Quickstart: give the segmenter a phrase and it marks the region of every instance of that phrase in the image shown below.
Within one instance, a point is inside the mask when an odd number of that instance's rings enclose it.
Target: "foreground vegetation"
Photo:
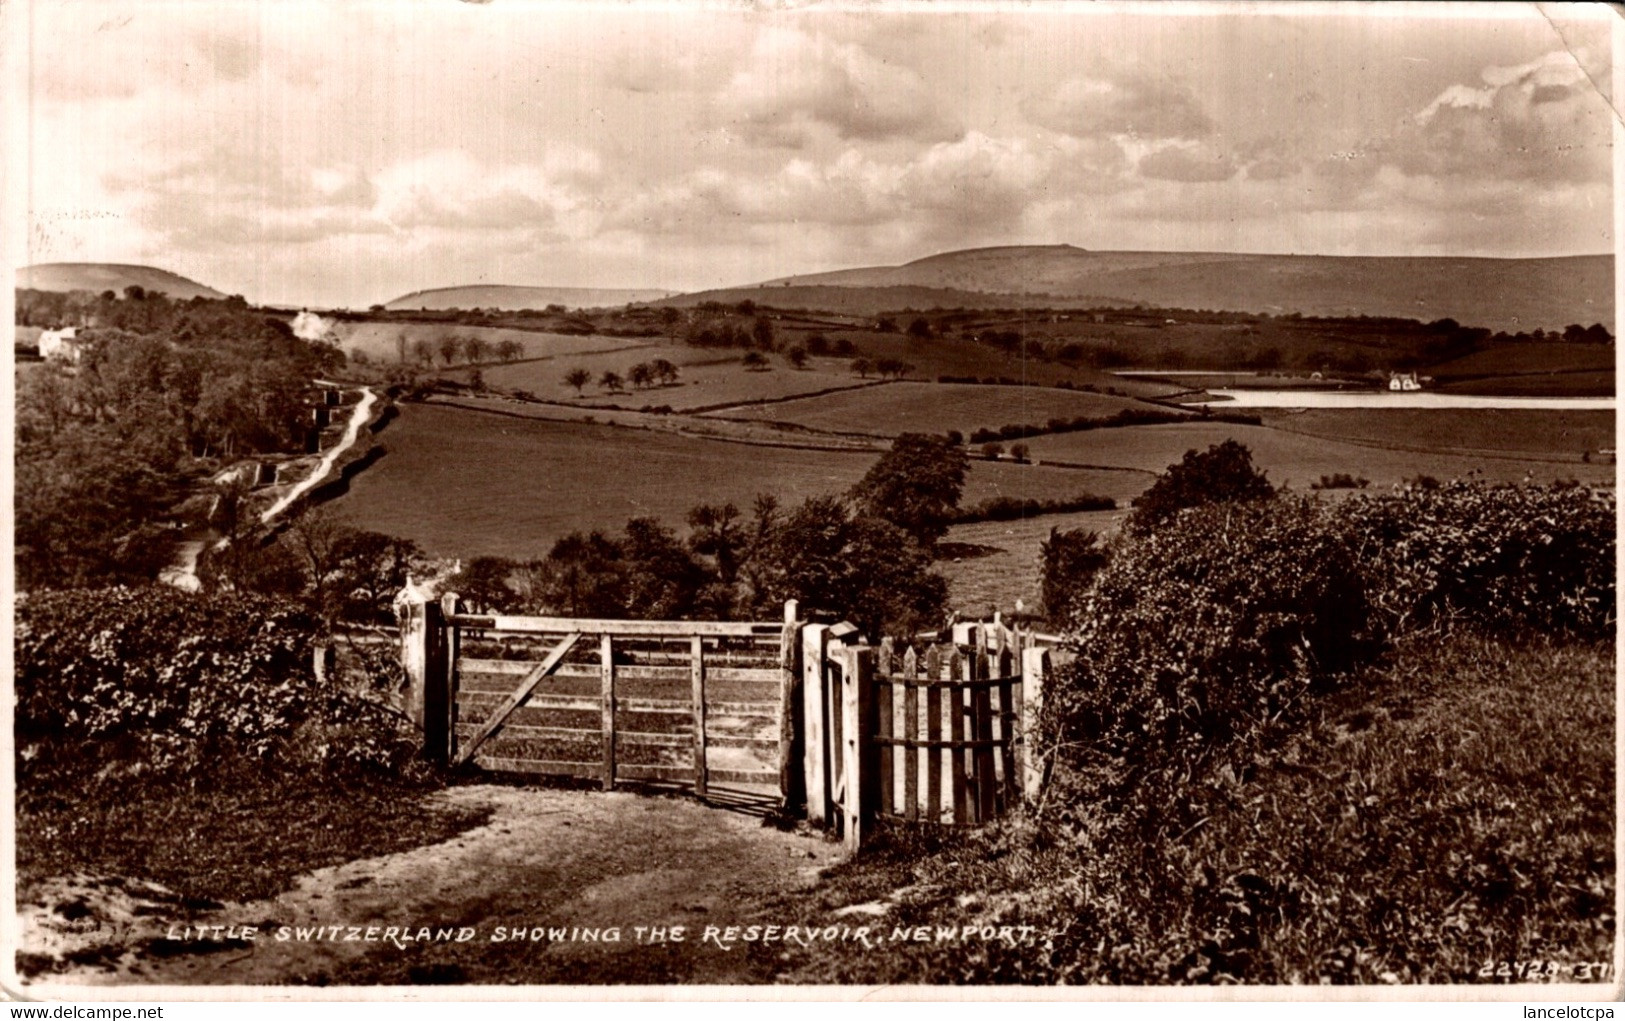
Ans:
[[[30,593],[17,605],[16,708],[18,867],[22,884],[74,872],[137,875],[169,884],[182,896],[211,900],[265,897],[309,869],[442,838],[479,820],[426,810],[417,796],[439,782],[417,760],[418,743],[410,723],[388,704],[393,677],[383,670],[362,681],[315,674],[314,654],[326,630],[319,619],[298,603],[249,595],[185,593],[165,586]]]
[[[1076,659],[1051,678],[1038,743],[1052,770],[1042,803],[1001,828],[932,849],[904,830],[838,875],[829,906],[908,886],[887,922],[1032,925],[1043,936],[1034,946],[886,944],[880,954],[803,961],[796,980],[872,982],[1422,982],[1495,980],[1503,962],[1540,960],[1574,967],[1610,960],[1613,932],[1614,497],[1577,487],[1452,486],[1329,503],[1261,494],[1170,512],[1158,505],[1106,545],[1051,538],[1052,562],[1078,585],[1067,628]],[[1180,491],[1177,466],[1152,493]]]

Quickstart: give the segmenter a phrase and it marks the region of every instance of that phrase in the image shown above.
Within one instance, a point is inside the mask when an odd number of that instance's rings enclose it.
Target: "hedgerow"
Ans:
[[[414,744],[404,718],[373,698],[315,675],[314,652],[321,630],[318,620],[296,604],[254,595],[185,593],[165,586],[32,593],[18,602],[16,618],[16,731],[21,786],[51,786],[77,779],[145,775],[174,779],[200,778],[226,766],[312,769],[337,775],[373,772],[398,773],[412,760]]]

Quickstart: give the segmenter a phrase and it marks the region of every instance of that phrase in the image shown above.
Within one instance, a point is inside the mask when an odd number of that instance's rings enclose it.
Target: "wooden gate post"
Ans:
[[[1039,711],[1042,703],[1044,682],[1050,669],[1050,656],[1048,650],[1031,646],[1022,652],[1021,746],[1021,759],[1023,774],[1023,792],[1028,803],[1036,803],[1046,778],[1047,765],[1040,753],[1037,740]]]
[[[454,730],[455,699],[452,692],[451,643],[445,621],[446,616],[444,603],[430,600],[422,589],[409,585],[394,600],[400,631],[400,661],[406,678],[401,696],[402,708],[423,733],[423,755],[439,766],[451,761]],[[454,602],[456,596],[447,596],[447,600]]]
[[[780,644],[781,689],[780,720],[780,769],[781,811],[787,816],[799,815],[806,804],[806,788],[804,761],[804,719],[802,701],[801,638],[797,602],[789,599],[784,606],[784,621]]]
[[[876,801],[872,790],[879,773],[873,761],[877,746],[871,739],[872,715],[872,680],[875,662],[875,650],[865,647],[852,647],[844,650],[845,667],[842,678],[842,733],[844,772],[844,798],[842,806],[845,829],[844,840],[849,851],[859,851],[869,829],[869,814]]]
[[[828,722],[825,717],[825,684],[828,625],[810,624],[801,628],[802,697],[802,735],[804,755],[804,776],[808,821],[814,825],[827,825],[831,818],[831,785],[833,765],[829,751]]]

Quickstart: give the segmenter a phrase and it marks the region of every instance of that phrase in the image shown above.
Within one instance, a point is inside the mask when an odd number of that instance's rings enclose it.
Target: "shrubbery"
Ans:
[[[1204,787],[1219,770],[1234,779],[1280,734],[1291,732],[1297,707],[1309,696],[1334,689],[1350,671],[1374,662],[1380,652],[1424,630],[1440,636],[1458,628],[1498,635],[1555,634],[1588,642],[1611,640],[1616,625],[1614,496],[1573,486],[1525,487],[1454,484],[1329,504],[1306,498],[1208,505],[1187,510],[1155,528],[1120,536],[1092,583],[1076,601],[1069,628],[1077,659],[1057,672],[1046,692],[1044,743],[1056,758],[1051,821],[1088,843],[1130,840],[1149,854],[1200,820],[1189,792]]]
[[[19,751],[19,780],[37,790],[69,783],[143,775],[194,782],[225,766],[255,765],[341,774],[376,771],[397,772],[411,760],[416,745],[404,719],[381,703],[315,677],[313,650],[320,630],[316,619],[297,605],[254,595],[196,595],[165,587],[48,591],[30,594],[17,604],[15,732]]]

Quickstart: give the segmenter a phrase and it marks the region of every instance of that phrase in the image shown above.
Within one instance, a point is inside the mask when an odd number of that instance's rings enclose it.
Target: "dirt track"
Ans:
[[[820,870],[838,860],[840,847],[815,836],[783,832],[744,812],[708,807],[686,798],[482,785],[454,788],[434,796],[451,802],[494,809],[489,823],[444,843],[318,871],[274,899],[190,913],[150,888],[116,908],[103,895],[93,927],[118,934],[115,942],[126,949],[109,964],[77,965],[68,973],[41,979],[35,990],[60,985],[196,985],[476,983],[734,983],[770,981],[779,948],[740,941],[727,951],[703,937],[706,926],[813,923],[818,920],[784,917],[786,897],[815,884]],[[83,902],[88,882],[20,906],[36,948],[75,924],[61,918],[67,900]],[[258,926],[255,938],[186,939],[188,927]],[[684,942],[640,940],[636,926],[686,927]],[[423,929],[472,932],[465,940],[412,939]],[[541,941],[501,939],[498,927],[525,929]],[[598,929],[598,940],[555,938],[573,928]],[[404,931],[392,941],[382,939],[390,926]],[[619,927],[619,942],[607,942],[610,928]],[[310,929],[345,926],[314,937]]]

